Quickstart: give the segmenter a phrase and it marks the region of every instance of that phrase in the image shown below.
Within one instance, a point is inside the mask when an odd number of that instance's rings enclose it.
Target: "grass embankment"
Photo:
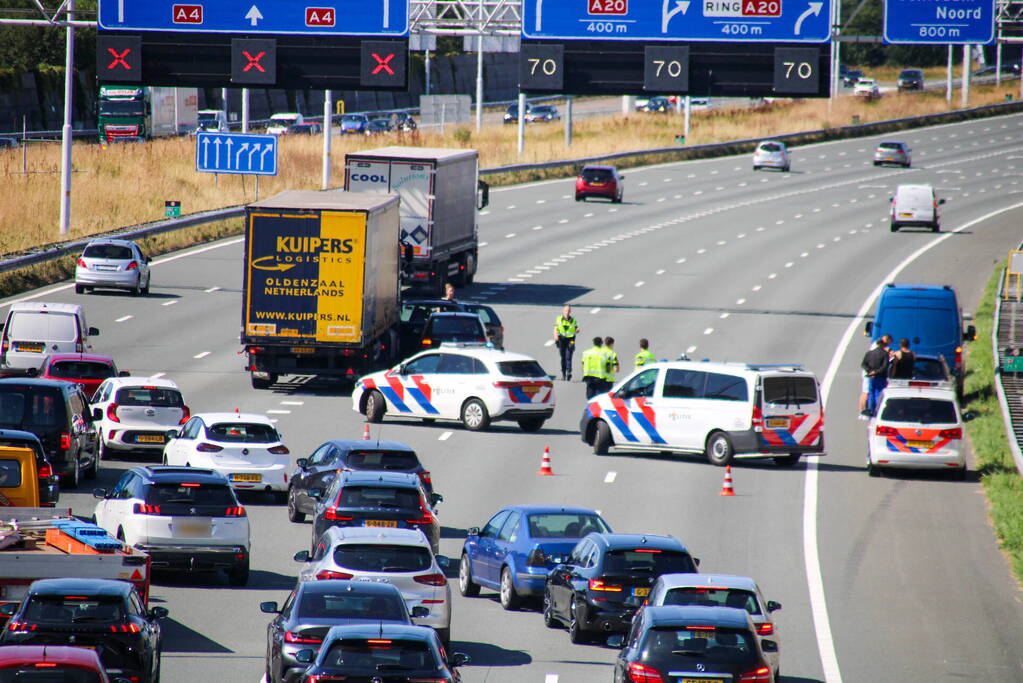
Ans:
[[[1023,483],[1010,450],[1003,418],[994,384],[994,369],[997,361],[992,354],[991,340],[995,302],[1002,271],[998,268],[988,284],[975,314],[974,323],[977,330],[977,340],[968,347],[968,366],[970,370],[965,383],[967,402],[963,409],[977,413],[977,418],[967,424],[967,431],[975,456],[983,487],[989,500],[991,518],[1000,546],[1008,555],[1017,579],[1023,581]]]

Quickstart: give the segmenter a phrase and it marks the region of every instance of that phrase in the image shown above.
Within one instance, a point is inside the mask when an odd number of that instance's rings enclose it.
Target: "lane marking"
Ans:
[[[446,441],[447,440],[453,435],[453,431],[446,431],[439,435],[438,440],[442,441]]]
[[[545,227],[542,225],[537,225],[532,228],[532,230],[537,231],[541,230]]]
[[[286,400],[282,400],[280,405],[300,406],[304,406],[304,401]]]
[[[612,483],[615,481],[617,474],[615,471],[609,471],[605,476],[604,483]]]
[[[658,275],[662,275],[666,272],[665,271],[664,269],[658,269],[655,274]]]
[[[174,305],[178,303],[178,300],[174,299],[161,304],[163,306],[169,306]]]
[[[599,308],[594,308],[590,310],[591,315],[592,314],[596,314],[599,313],[601,309],[598,307]]]
[[[204,351],[193,356],[194,359],[201,359],[206,357],[210,355],[212,351]]]
[[[694,353],[697,349],[698,348],[696,345],[692,345],[687,348],[686,352],[687,354]]]
[[[505,238],[512,238],[516,237],[516,233],[510,233],[505,235]]]
[[[204,290],[204,293],[210,293],[218,291],[222,288],[218,286],[215,286]]]
[[[158,372],[150,375],[148,376],[152,379],[157,379],[163,377],[166,373],[162,372]]]
[[[744,298],[740,298],[736,300],[736,305],[742,305],[746,303],[746,299]]]
[[[285,415],[291,414],[292,410],[282,409],[271,409],[264,412],[268,414]]]
[[[549,673],[545,675],[544,683],[558,683],[559,679],[558,674]]]
[[[623,298],[623,294],[616,294],[613,298],[613,300],[617,301]]]
[[[771,273],[768,275],[768,279],[774,279],[777,277],[777,273]]]
[[[119,323],[132,319],[135,316],[131,315],[126,315],[119,318],[114,321]]]
[[[545,342],[545,347],[549,347],[554,345],[555,343],[556,342],[552,339],[550,339]]]
[[[645,283],[644,281],[637,281],[634,286],[638,288],[638,287],[642,287]]]
[[[726,319],[731,315],[727,312],[725,312],[720,315],[720,319]]]
[[[686,262],[686,258],[680,258],[676,260],[676,261],[677,264],[681,264]]]
[[[762,286],[758,284],[752,287],[751,291],[756,292],[760,291],[762,288]]]
[[[715,328],[709,327],[705,329],[703,334],[705,335],[709,335],[713,333]]]

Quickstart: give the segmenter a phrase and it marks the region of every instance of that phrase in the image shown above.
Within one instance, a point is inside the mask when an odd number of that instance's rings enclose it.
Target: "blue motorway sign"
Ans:
[[[292,0],[186,0],[178,2],[171,0],[99,0],[98,28],[107,30],[207,32],[252,34],[257,33],[327,35],[407,36],[409,27],[408,0],[366,0],[353,7],[339,7],[341,0],[307,0],[303,3]]]
[[[830,0],[523,0],[523,37],[531,39],[660,41],[773,42],[825,43],[830,40]]]
[[[196,171],[203,172],[237,174],[277,175],[277,135],[268,135],[198,132],[196,138]]]
[[[883,37],[886,43],[897,44],[987,44],[994,40],[996,0],[885,0]]]

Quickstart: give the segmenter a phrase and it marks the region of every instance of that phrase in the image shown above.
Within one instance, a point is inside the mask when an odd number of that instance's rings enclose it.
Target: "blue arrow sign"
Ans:
[[[661,41],[774,42],[826,43],[830,40],[830,0],[523,0],[523,37],[532,39]]]
[[[196,171],[203,172],[236,174],[277,175],[277,135],[265,135],[200,132],[196,135]]]
[[[883,37],[886,43],[897,44],[986,44],[994,41],[995,19],[995,0],[928,0],[924,2],[917,0],[885,0]]]
[[[290,0],[130,0],[100,0],[98,14],[99,28],[109,30],[206,32],[253,34],[260,33],[326,35],[407,36],[409,27],[408,0],[366,0],[353,7],[339,7],[341,0],[309,0],[302,2]]]

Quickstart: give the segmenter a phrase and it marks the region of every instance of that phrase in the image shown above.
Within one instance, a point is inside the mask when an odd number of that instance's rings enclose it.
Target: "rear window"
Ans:
[[[651,629],[646,633],[641,644],[641,650],[644,658],[661,658],[673,655],[699,657],[698,661],[706,665],[711,664],[711,671],[721,670],[713,664],[726,663],[731,666],[754,667],[758,664],[759,653],[752,633],[746,630],[705,627],[680,627],[667,626]]]
[[[83,257],[90,258],[120,260],[130,260],[135,256],[130,248],[124,245],[102,244],[98,245],[90,245],[86,247],[83,253]]]
[[[38,668],[30,664],[26,664],[0,670],[0,683],[103,683],[99,673],[66,665],[57,665],[52,667]]]
[[[424,324],[432,312],[445,312],[449,311],[454,312],[461,311],[462,307],[458,304],[452,303],[443,303],[439,302],[434,304],[407,304],[403,305],[400,313],[400,320],[403,322],[410,322]]]
[[[350,673],[369,673],[376,674],[389,671],[404,671],[433,670],[438,668],[438,662],[432,650],[425,641],[378,638],[369,640],[349,639],[333,642],[320,662],[320,666],[334,668],[342,668],[346,675]]]
[[[23,340],[28,341],[36,340],[51,341],[74,341],[78,338],[76,321],[73,315],[57,313],[27,312],[18,311],[12,314],[8,325],[5,331],[8,338],[15,341]]]
[[[881,415],[881,421],[921,423],[926,424],[949,424],[958,422],[957,418],[954,403],[950,401],[925,398],[890,398],[885,403]]]
[[[609,169],[584,169],[581,173],[581,177],[588,182],[609,182],[614,180],[614,174]]]
[[[439,317],[432,320],[428,334],[460,341],[469,341],[481,339],[485,337],[479,317]]]
[[[776,143],[767,143],[760,146],[761,151],[772,152],[779,152],[783,149],[781,145]]]
[[[367,508],[376,508],[401,510],[412,509],[418,510],[420,506],[420,495],[417,489],[402,487],[380,486],[349,486],[342,488],[338,502],[338,507]]]
[[[230,507],[238,504],[231,490],[227,485],[209,484],[201,484],[197,486],[193,484],[160,483],[149,486],[146,496],[146,503],[152,505],[170,504],[219,506]]]
[[[879,144],[879,149],[892,150],[898,151],[902,149],[901,143],[893,142],[883,142]]]
[[[502,375],[512,377],[547,378],[547,373],[538,362],[530,360],[523,360],[519,361],[503,361],[497,363],[498,370]]]
[[[21,460],[0,458],[0,488],[12,488],[19,487],[22,481],[21,470]]]
[[[408,622],[407,609],[399,596],[378,594],[370,595],[361,595],[356,592],[317,592],[305,593],[298,607],[299,617],[303,619],[366,619],[403,622]]]
[[[125,617],[122,598],[115,596],[96,596],[92,597],[41,595],[33,595],[29,599],[24,611],[23,620],[29,622],[66,624],[123,621]]]
[[[650,573],[656,575],[668,573],[692,573],[696,571],[695,564],[688,553],[666,550],[640,548],[634,549],[613,550],[605,553],[603,573],[614,575],[629,575],[637,573]]]
[[[334,562],[340,567],[357,571],[395,573],[424,571],[432,567],[432,558],[430,550],[425,547],[397,545],[363,544],[345,544],[337,547],[334,552]]]
[[[346,461],[348,466],[356,469],[383,470],[410,470],[415,468],[420,464],[415,453],[402,451],[351,451],[347,456]]]
[[[207,437],[222,442],[241,443],[269,443],[279,441],[280,437],[272,426],[258,423],[230,422],[226,423],[215,423],[206,428]]]
[[[116,391],[114,402],[120,405],[131,406],[176,407],[183,407],[184,403],[180,392],[174,389],[150,386],[142,387],[122,387]]]
[[[763,384],[764,403],[786,406],[798,406],[815,403],[817,399],[817,384],[814,378],[806,376],[784,377],[764,377]]]
[[[58,389],[49,387],[15,386],[0,386],[0,427],[23,428],[31,432],[35,428],[55,428],[63,425],[65,421],[65,407],[62,394]]]
[[[681,587],[669,590],[664,597],[663,605],[728,607],[742,609],[753,615],[761,614],[759,603],[754,593],[743,589],[702,587]]]
[[[48,370],[48,375],[55,378],[68,379],[93,379],[100,380],[114,376],[114,369],[106,363],[86,361],[59,361],[51,364]]]
[[[601,518],[594,514],[560,513],[529,514],[528,520],[530,536],[534,538],[581,538],[593,532],[602,533],[609,533],[611,530]]]
[[[917,357],[914,362],[912,379],[939,381],[950,379],[946,376],[945,368],[939,359]]]

